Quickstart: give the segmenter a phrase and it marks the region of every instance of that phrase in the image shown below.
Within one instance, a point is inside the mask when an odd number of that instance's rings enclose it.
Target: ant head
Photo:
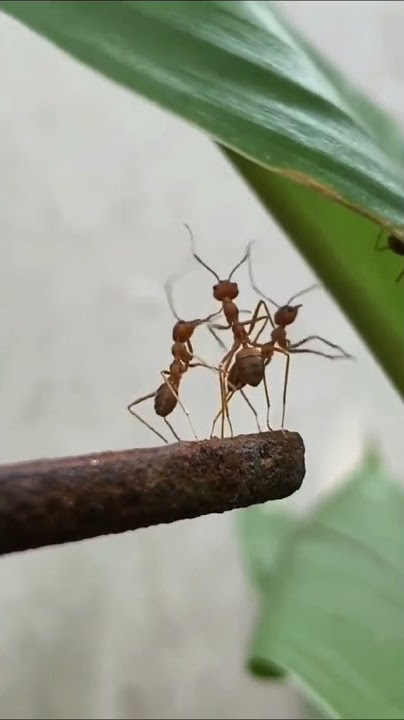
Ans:
[[[226,299],[233,300],[238,297],[239,291],[238,284],[229,280],[220,280],[217,284],[213,286],[213,293],[214,297],[217,301],[222,302]]]
[[[221,280],[218,274],[202,260],[196,252],[194,238],[191,230],[189,226],[185,224],[189,234],[191,242],[192,255],[197,261],[201,265],[213,275],[217,279],[217,283],[213,287],[213,293],[214,297],[217,301],[222,302],[226,299],[233,301],[238,295],[239,291],[237,283],[232,282],[232,277],[242,264],[249,258],[250,246],[247,247],[247,249],[242,258],[234,267],[226,280]]]
[[[280,326],[285,327],[293,323],[297,317],[299,308],[303,306],[300,304],[294,306],[290,305],[286,305],[282,306],[275,312],[274,316],[274,320],[275,324]]]
[[[188,321],[178,320],[173,328],[172,335],[173,341],[180,343],[185,343],[189,341],[194,331],[198,321]]]
[[[302,290],[294,295],[289,299],[285,305],[279,306],[274,316],[275,324],[280,326],[285,327],[291,324],[295,321],[298,314],[298,311],[302,304],[292,305],[292,301],[301,296],[320,286],[316,283]]]

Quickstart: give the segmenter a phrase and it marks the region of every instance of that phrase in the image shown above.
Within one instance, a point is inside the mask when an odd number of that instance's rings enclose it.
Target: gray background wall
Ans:
[[[0,16],[0,161],[1,165],[0,232],[1,461],[10,461],[154,444],[154,438],[126,414],[127,401],[154,388],[159,381],[158,371],[168,363],[172,320],[161,289],[165,278],[188,261],[188,247],[182,224],[185,219],[193,227],[201,253],[221,274],[239,258],[248,240],[256,238],[255,261],[260,282],[281,300],[314,280],[311,272],[212,144],[194,129],[89,71],[7,17]],[[0,560],[0,716],[4,718],[214,718],[296,718],[298,700],[293,687],[272,687],[249,678],[242,665],[254,614],[254,597],[244,574],[234,533],[234,515],[212,517]],[[355,364],[335,364],[309,357],[293,364],[287,424],[303,433],[307,449],[307,477],[298,501],[305,506],[336,482],[359,460],[365,437],[377,436],[392,471],[402,476],[402,404],[338,308],[324,292],[307,296],[294,337],[316,330],[342,344],[359,358]],[[283,2],[284,11],[351,77],[403,122],[404,47],[402,43],[403,2]],[[211,278],[189,262],[188,273],[174,290],[180,314],[211,312]],[[201,435],[206,434],[218,398],[214,378],[206,377],[202,387],[196,375],[184,384],[184,397]],[[200,331],[198,353],[214,361],[218,355],[206,332]],[[282,363],[270,375],[279,423]],[[233,405],[237,431],[254,429],[241,403]],[[239,272],[244,306],[253,304],[245,272]],[[176,425],[185,436],[188,428],[177,413]]]

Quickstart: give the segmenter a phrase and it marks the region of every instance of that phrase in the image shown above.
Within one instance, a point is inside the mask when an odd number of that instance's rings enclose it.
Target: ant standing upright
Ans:
[[[232,389],[241,390],[246,385],[257,387],[263,380],[268,411],[267,416],[267,426],[270,402],[261,347],[256,347],[250,339],[250,335],[258,321],[265,320],[263,330],[269,319],[273,325],[269,309],[263,299],[259,301],[250,320],[241,322],[239,318],[240,311],[235,301],[239,294],[238,284],[232,280],[233,275],[249,257],[250,249],[249,245],[241,260],[234,266],[227,279],[221,279],[217,273],[200,258],[196,251],[194,237],[189,225],[185,224],[190,236],[193,257],[218,280],[213,287],[213,295],[216,300],[221,303],[227,325],[213,325],[214,329],[231,330],[233,337],[233,344],[220,363],[219,368],[221,400],[221,436],[224,436],[224,421],[225,413],[232,433],[232,429],[228,409],[228,374],[231,363],[234,357],[236,367],[231,378],[232,382]],[[261,319],[259,315],[261,308],[264,308],[266,314]],[[251,405],[246,396],[242,393],[250,407]],[[216,418],[212,427],[211,437],[212,436]],[[248,333],[244,326],[249,325]]]
[[[290,354],[299,353],[308,353],[324,357],[331,360],[342,359],[352,359],[352,356],[345,352],[341,347],[319,335],[310,335],[297,342],[292,343],[287,337],[287,332],[286,328],[295,321],[302,304],[291,305],[293,301],[305,294],[320,286],[316,283],[306,288],[291,296],[284,305],[280,305],[261,291],[258,287],[253,276],[251,261],[251,256],[248,254],[248,261],[249,275],[252,288],[258,295],[276,307],[277,309],[273,317],[273,328],[271,334],[271,342],[260,344],[263,352],[270,351],[275,343],[284,350],[287,356],[286,363],[283,395],[282,428],[284,427],[287,389],[290,363]],[[313,340],[318,340],[334,350],[338,350],[340,354],[334,355],[310,348],[304,348],[300,347]]]
[[[172,296],[171,284],[168,280],[164,287],[169,306],[176,319],[172,332],[172,342],[171,353],[173,357],[168,370],[161,371],[161,375],[164,381],[155,391],[137,399],[127,406],[130,413],[166,443],[168,443],[167,439],[137,413],[132,409],[137,405],[154,397],[154,412],[162,418],[176,439],[181,440],[166,417],[171,414],[175,408],[179,404],[186,416],[195,439],[198,439],[189,414],[179,397],[179,388],[181,380],[190,367],[204,367],[215,369],[202,361],[193,362],[194,354],[191,338],[197,327],[208,322],[218,315],[221,311],[212,314],[203,319],[197,319],[190,321],[185,321],[180,318],[175,310]]]

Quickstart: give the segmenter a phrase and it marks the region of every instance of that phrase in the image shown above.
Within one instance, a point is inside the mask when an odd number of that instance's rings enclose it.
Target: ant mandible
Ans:
[[[378,251],[383,251],[388,250],[399,256],[404,256],[404,241],[401,239],[393,235],[389,235],[387,238],[387,244],[384,246],[380,246],[379,243],[381,236],[383,232],[383,227],[379,233],[376,239],[374,249]],[[404,275],[404,268],[395,279],[397,283]]]
[[[137,413],[133,410],[134,406],[154,397],[154,410],[157,416],[162,417],[176,439],[181,440],[167,418],[179,404],[186,416],[195,439],[198,439],[189,414],[179,397],[179,388],[181,380],[190,367],[205,367],[217,370],[198,358],[199,362],[192,362],[195,356],[191,342],[191,337],[198,326],[209,321],[221,312],[212,314],[203,319],[197,319],[190,321],[183,321],[176,312],[173,301],[171,282],[167,281],[164,287],[169,306],[177,321],[172,329],[172,343],[171,352],[173,359],[168,370],[161,371],[161,375],[164,381],[155,391],[137,399],[127,406],[128,411],[167,444],[167,439]]]

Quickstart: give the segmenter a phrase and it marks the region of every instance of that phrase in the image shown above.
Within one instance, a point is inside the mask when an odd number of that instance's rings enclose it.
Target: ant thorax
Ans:
[[[179,357],[175,357],[169,367],[170,381],[171,385],[176,386],[180,381],[182,374],[186,371],[186,367],[183,361]]]
[[[248,343],[249,343],[249,337],[244,325],[238,322],[234,322],[232,325],[232,329],[234,340],[238,340],[241,344]]]
[[[192,360],[192,356],[189,352],[186,346],[182,343],[178,342],[174,342],[171,348],[171,352],[174,359],[179,360],[186,364],[188,364]]]
[[[223,305],[223,312],[225,316],[227,322],[230,326],[234,326],[238,321],[239,315],[239,311],[237,306],[230,298],[225,298],[222,303]]]
[[[286,332],[285,327],[281,326],[276,326],[271,333],[271,336],[273,343],[278,343],[279,347],[286,348],[287,342]]]

